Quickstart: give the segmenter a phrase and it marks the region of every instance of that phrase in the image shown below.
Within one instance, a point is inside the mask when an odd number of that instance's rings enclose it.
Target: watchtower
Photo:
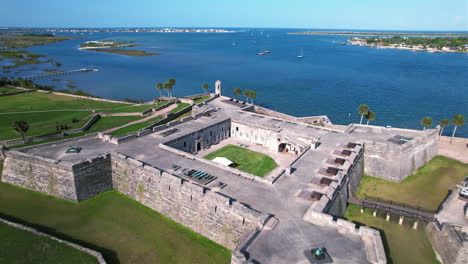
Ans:
[[[217,96],[221,96],[221,81],[219,80],[218,79],[215,83],[215,93]]]

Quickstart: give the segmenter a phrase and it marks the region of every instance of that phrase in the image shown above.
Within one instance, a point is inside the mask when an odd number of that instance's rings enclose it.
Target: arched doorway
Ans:
[[[279,144],[278,148],[278,152],[288,152],[287,144],[286,143],[282,143],[280,144]]]
[[[201,144],[199,141],[197,144],[197,151],[200,151],[201,149]]]

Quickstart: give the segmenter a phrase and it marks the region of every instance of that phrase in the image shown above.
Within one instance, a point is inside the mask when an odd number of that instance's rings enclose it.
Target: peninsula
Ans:
[[[449,52],[468,53],[468,37],[410,37],[405,36],[403,37],[398,36],[388,37],[381,37],[351,37],[347,42],[352,45],[365,46],[380,48],[384,48],[403,49],[415,51],[426,51],[431,53],[436,52]]]
[[[131,41],[123,41],[119,42],[111,41],[89,41],[80,45],[79,49],[84,50],[94,51],[107,53],[124,55],[129,56],[146,56],[161,55],[158,53],[151,53],[143,51],[138,50],[124,49],[112,49],[119,46],[119,48],[134,47],[140,45]]]
[[[287,34],[292,34],[315,35],[345,35],[368,36],[409,36],[430,37],[468,37],[468,34],[464,33],[444,33],[422,32],[379,32],[373,31],[375,32],[359,31],[305,31],[301,32],[290,32]]]

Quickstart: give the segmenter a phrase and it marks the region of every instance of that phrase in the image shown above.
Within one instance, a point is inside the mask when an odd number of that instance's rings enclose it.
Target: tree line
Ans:
[[[440,137],[443,133],[444,128],[451,124],[455,125],[453,130],[450,142],[451,143],[456,133],[457,127],[465,125],[465,117],[461,114],[457,114],[452,117],[452,121],[446,118],[439,120],[439,124],[441,128],[439,135]],[[361,116],[360,123],[361,125],[364,117],[367,119],[367,126],[369,123],[369,121],[374,121],[376,117],[375,112],[371,111],[368,105],[362,104],[357,108],[358,112]],[[433,126],[433,119],[430,117],[425,117],[421,119],[421,124],[424,130],[429,127]]]

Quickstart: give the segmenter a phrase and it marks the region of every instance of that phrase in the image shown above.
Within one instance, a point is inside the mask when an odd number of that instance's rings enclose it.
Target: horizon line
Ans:
[[[354,29],[332,28],[314,28],[292,27],[234,27],[230,26],[226,27],[222,27],[216,26],[217,27],[202,26],[198,27],[186,26],[118,26],[88,27],[66,26],[61,27],[53,26],[0,26],[0,30],[9,29],[74,29],[126,29],[149,28],[162,28],[160,29],[169,28],[192,29],[302,29],[306,30],[329,31],[357,31],[355,32],[364,31],[369,31],[380,32],[378,31],[395,32],[415,31],[424,32],[468,32],[468,30],[432,30],[424,29],[426,30],[416,29],[403,29],[405,30],[397,29]]]

